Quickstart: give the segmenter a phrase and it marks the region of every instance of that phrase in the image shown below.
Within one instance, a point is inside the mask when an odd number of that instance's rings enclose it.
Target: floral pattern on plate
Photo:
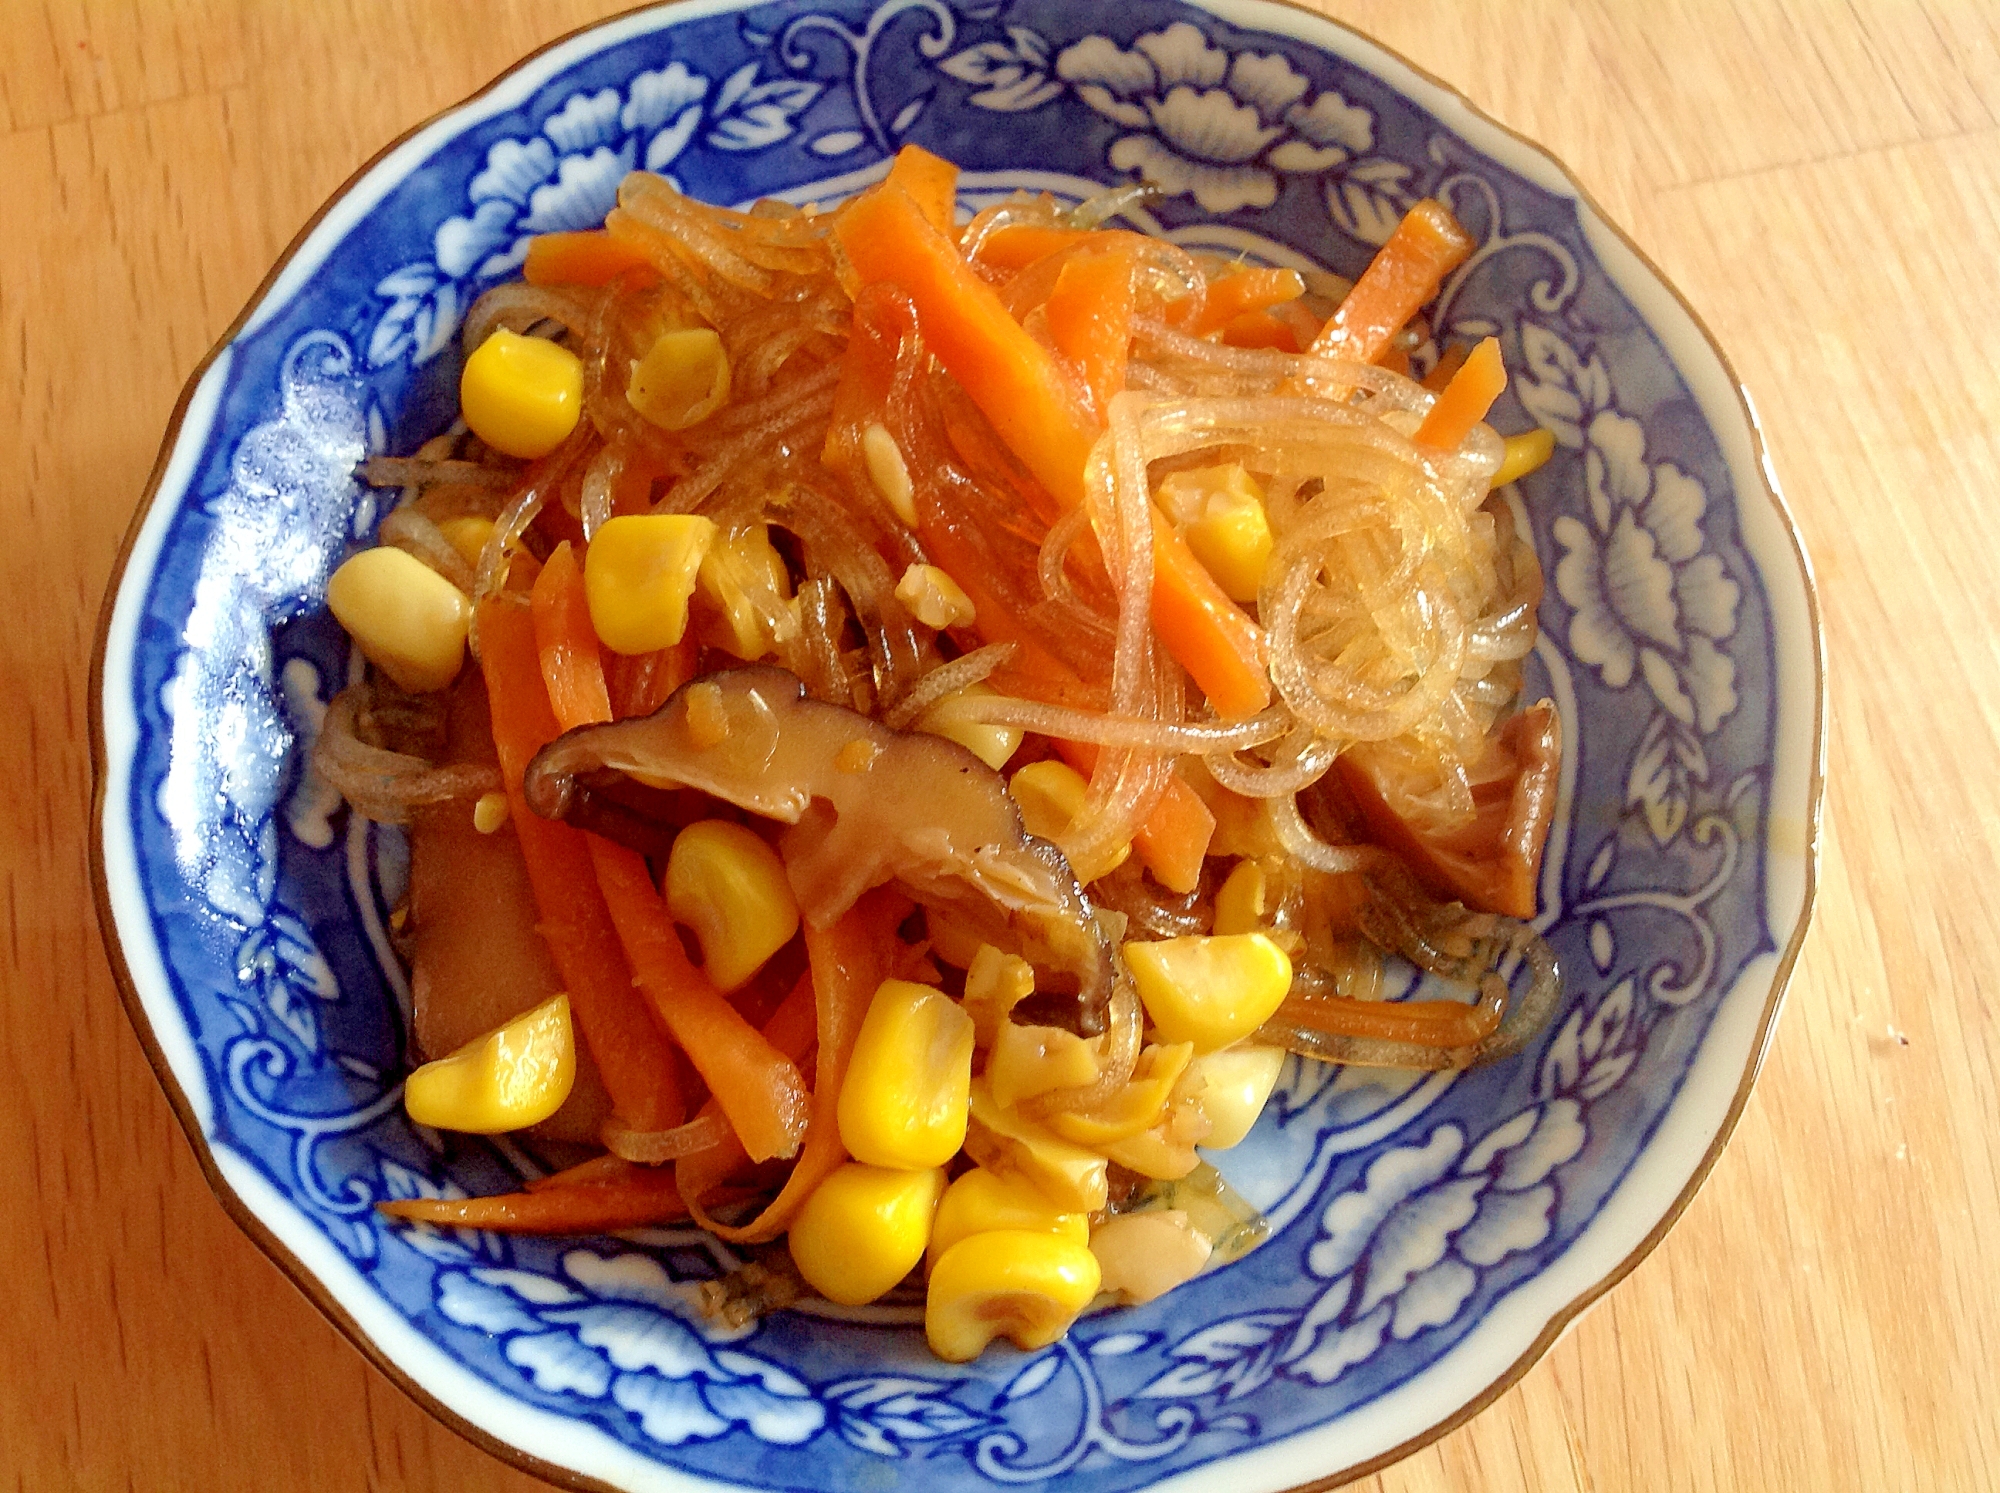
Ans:
[[[634,1488],[676,1473],[768,1487],[870,1485],[890,1462],[919,1460],[938,1489],[1049,1481],[1112,1493],[1309,1433],[1367,1445],[1380,1406],[1471,1346],[1512,1292],[1564,1270],[1564,1257],[1642,1156],[1724,1004],[1762,998],[1743,969],[1784,938],[1763,911],[1779,660],[1766,578],[1742,540],[1743,487],[1668,348],[1592,251],[1572,202],[1482,151],[1282,8],[1230,8],[1270,26],[1257,32],[1170,0],[1127,20],[1046,0],[999,6],[892,0],[870,7],[785,4],[641,14],[559,48],[433,135],[359,211],[308,243],[313,272],[258,314],[232,346],[156,500],[157,545],[129,571],[129,662],[107,669],[105,710],[131,738],[115,832],[134,848],[123,945],[157,953],[160,979],[139,978],[144,1008],[207,1148],[272,1193],[273,1224],[380,1342],[423,1343],[447,1368],[402,1370],[484,1429],[558,1465],[600,1467]],[[626,170],[657,169],[710,200],[834,197],[873,178],[906,139],[961,158],[985,198],[1013,184],[1069,196],[1143,177],[1161,187],[1148,221],[1167,234],[1354,273],[1418,195],[1447,200],[1481,243],[1434,308],[1433,343],[1497,334],[1518,377],[1496,419],[1554,430],[1558,456],[1510,495],[1553,580],[1530,686],[1556,699],[1572,746],[1538,920],[1570,972],[1564,1008],[1527,1054],[1461,1077],[1340,1073],[1294,1063],[1257,1134],[1222,1164],[1278,1226],[1262,1250],[1154,1305],[1089,1317],[1058,1348],[947,1367],[923,1352],[907,1301],[862,1314],[788,1312],[736,1333],[714,1332],[691,1303],[737,1256],[705,1235],[664,1229],[585,1244],[386,1224],[376,1201],[491,1192],[537,1170],[525,1151],[412,1127],[400,1111],[408,994],[384,930],[407,873],[401,835],[352,821],[302,764],[326,702],[353,664],[321,605],[326,574],[378,516],[351,469],[368,452],[409,449],[449,419],[461,318],[481,290],[517,269],[532,234],[600,222]]]

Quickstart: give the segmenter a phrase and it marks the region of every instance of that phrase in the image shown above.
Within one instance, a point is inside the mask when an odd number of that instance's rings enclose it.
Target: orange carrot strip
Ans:
[[[1078,367],[1100,420],[1106,415],[1111,397],[1124,389],[1132,331],[1135,258],[1128,252],[1110,249],[1080,254],[1064,263],[1044,306],[1048,330],[1058,350]]]
[[[628,1166],[593,1180],[480,1198],[460,1199],[417,1198],[378,1203],[378,1211],[402,1220],[436,1225],[533,1234],[594,1234],[685,1219],[688,1212],[675,1187],[671,1169]]]
[[[1446,451],[1457,447],[1485,416],[1506,386],[1507,377],[1498,339],[1489,336],[1476,346],[1437,399],[1412,439],[1416,444]]]
[[[630,271],[651,268],[650,260],[637,249],[602,230],[544,233],[530,240],[522,275],[530,284],[541,286],[560,284],[602,286]]]
[[[817,1014],[813,978],[809,968],[799,978],[762,1027],[762,1035],[775,1047],[796,1063],[808,1052],[817,1036]]]
[[[1267,310],[1260,309],[1242,313],[1232,318],[1221,330],[1221,339],[1225,344],[1236,347],[1273,349],[1294,354],[1301,352],[1304,345],[1293,327]]]
[[[626,656],[614,655],[606,673],[613,719],[624,719],[652,714],[678,689],[692,678],[700,645],[691,629],[679,644],[646,654]]]
[[[907,193],[888,183],[844,206],[834,232],[863,282],[886,281],[900,286],[912,299],[926,343],[1012,449],[1059,502],[1073,508],[1082,502],[1084,466],[1097,431],[1052,353],[1015,322],[993,288],[975,275],[947,236],[934,227]]]
[[[1436,294],[1445,277],[1471,254],[1475,243],[1443,204],[1426,198],[1412,207],[1336,310],[1310,349],[1314,356],[1372,362],[1378,360],[1404,325]]]
[[[914,144],[905,144],[895,158],[886,180],[907,192],[931,225],[955,240],[957,236],[956,213],[956,186],[960,168]]]
[[[869,893],[829,928],[804,927],[817,1009],[818,1048],[811,1116],[804,1147],[780,1194],[753,1220],[736,1228],[719,1224],[703,1210],[705,1185],[715,1175],[712,1151],[685,1160],[676,1167],[682,1193],[696,1222],[730,1243],[755,1243],[775,1238],[786,1229],[811,1192],[848,1157],[838,1132],[837,1105],[863,1015],[901,947],[894,932],[910,907],[906,899],[883,888]]]
[[[812,1049],[817,1037],[817,1005],[812,974],[808,968],[761,1029],[765,1038],[795,1063],[802,1062]],[[750,1158],[732,1130],[720,1144],[683,1156],[676,1164],[676,1186],[688,1196],[702,1198],[711,1196],[717,1187],[750,1163]],[[711,1096],[702,1107],[702,1116],[721,1112],[718,1102]]]
[[[1301,297],[1305,291],[1304,277],[1294,269],[1247,268],[1209,282],[1204,307],[1186,330],[1192,335],[1205,336],[1220,330],[1245,313],[1266,311],[1272,306]]]
[[[750,1025],[689,960],[672,919],[639,853],[593,836],[590,849],[596,875],[639,986],[660,1021],[678,1041],[720,1105],[749,1157],[757,1161],[795,1156],[806,1129],[808,1096],[796,1066]]]
[[[1433,393],[1441,393],[1465,362],[1471,348],[1462,343],[1455,343],[1445,348],[1430,372],[1420,382],[1425,389]]]
[[[1216,827],[1216,818],[1192,787],[1176,774],[1169,776],[1166,789],[1133,838],[1133,848],[1141,863],[1164,888],[1182,894],[1194,891]],[[1096,744],[1056,739],[1054,743],[1057,754],[1087,777],[1093,772],[1101,750]]]
[[[599,1067],[618,1114],[634,1130],[668,1129],[686,1116],[673,1049],[637,991],[595,877],[584,835],[566,825],[539,817],[527,807],[522,789],[524,771],[533,754],[560,734],[542,681],[531,609],[503,597],[482,601],[477,608],[476,627],[495,740],[513,825],[523,853],[541,920],[541,930],[569,993],[573,1014]]]
[[[1322,328],[1324,322],[1310,310],[1302,300],[1283,302],[1267,309],[1264,314],[1284,324],[1292,331],[1298,348],[1301,352],[1310,347]]]
[[[999,228],[986,236],[978,247],[977,263],[1000,270],[1016,272],[1049,255],[1085,242],[1100,230],[1069,229],[1026,224],[1019,224]]]
[[[1013,320],[993,289],[974,274],[950,241],[930,225],[907,194],[886,184],[843,208],[836,233],[862,281],[890,281],[910,295],[927,344],[1024,464],[1065,509],[1082,503],[1084,466],[1098,430],[1051,353]],[[1167,648],[1225,717],[1254,713],[1270,701],[1263,635],[1256,623],[1232,603],[1156,513],[1156,578],[1152,607],[1154,624]]]
[[[1472,1005],[1446,1000],[1395,1001],[1334,997],[1288,997],[1270,1020],[1273,1027],[1295,1027],[1326,1034],[1408,1042],[1440,1049],[1465,1047],[1490,1035],[1500,1024],[1507,1002],[1505,987],[1496,985]]]
[[[597,882],[637,983],[661,1023],[687,1054],[753,1160],[796,1155],[806,1125],[807,1095],[796,1067],[739,1014],[691,962],[642,856],[630,849],[590,835],[587,839]],[[558,720],[566,729],[611,720],[611,711],[585,597],[583,575],[567,546],[559,546],[545,565],[534,592],[534,614],[546,687]]]
[[[1226,595],[1161,512],[1153,510],[1155,581],[1151,610],[1154,627],[1171,655],[1182,664],[1222,719],[1233,719],[1256,714],[1270,704],[1271,692],[1265,637],[1261,628]]]
[[[590,622],[580,567],[570,543],[565,540],[552,551],[533,587],[531,608],[542,674],[556,719],[566,730],[582,724],[613,719],[597,637]]]

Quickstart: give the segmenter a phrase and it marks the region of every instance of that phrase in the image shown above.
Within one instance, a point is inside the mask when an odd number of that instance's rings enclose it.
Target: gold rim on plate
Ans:
[[[90,866],[92,893],[105,951],[128,1017],[216,1199],[253,1243],[402,1393],[441,1422],[496,1458],[545,1480],[584,1493],[624,1493],[616,1486],[553,1464],[486,1431],[442,1403],[378,1345],[221,1175],[197,1116],[166,1061],[123,954],[109,895],[102,834],[107,774],[102,674],[112,619],[132,549],[152,510],[192,399],[212,365],[232,343],[313,232],[354,187],[407,141],[476,104],[553,50],[647,11],[675,9],[670,4],[636,6],[576,28],[525,55],[473,93],[401,133],[352,173],[305,223],[183,386],[130,526],[123,538],[100,609],[89,675],[88,701],[92,779]],[[1798,919],[1772,971],[1771,988],[1756,1025],[1750,1061],[1712,1140],[1680,1191],[1645,1237],[1617,1264],[1555,1312],[1528,1348],[1476,1395],[1426,1429],[1377,1456],[1293,1487],[1287,1493],[1318,1493],[1376,1473],[1453,1432],[1510,1390],[1588,1309],[1633,1271],[1674,1226],[1708,1176],[1733,1133],[1761,1070],[1811,919],[1817,892],[1825,761],[1826,703],[1823,624],[1811,566],[1789,508],[1774,483],[1761,427],[1730,361],[1705,322],[1644,250],[1607,214],[1570,168],[1543,146],[1486,112],[1460,89],[1356,29],[1297,0],[1274,0],[1342,33],[1404,68],[1466,109],[1475,119],[1548,162],[1572,192],[1671,297],[1716,359],[1742,414],[1760,478],[1757,485],[1778,515],[1798,568],[1809,626],[1813,701],[1802,897]]]

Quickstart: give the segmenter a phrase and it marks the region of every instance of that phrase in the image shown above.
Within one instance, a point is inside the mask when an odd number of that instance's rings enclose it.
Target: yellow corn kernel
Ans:
[[[1267,876],[1262,866],[1254,860],[1244,860],[1233,869],[1217,892],[1214,904],[1213,933],[1226,936],[1254,932],[1263,927],[1267,906]]]
[[[863,1019],[838,1099],[837,1118],[841,1141],[855,1159],[881,1166],[912,1168],[944,1165],[962,1148],[966,1134],[974,1041],[973,1021],[954,1000],[929,986],[891,979],[879,986]]]
[[[1202,1143],[1205,1149],[1218,1150],[1235,1146],[1247,1136],[1268,1101],[1282,1070],[1285,1054],[1283,1048],[1247,1043],[1199,1057],[1195,1065],[1205,1084],[1198,1101],[1212,1128]]]
[[[977,1163],[1000,1174],[1025,1179],[1065,1210],[1092,1212],[1104,1206],[1108,1196],[1108,1173],[1106,1157],[1067,1141],[1047,1129],[997,1104],[983,1075],[972,1086],[965,1150]]]
[[[1238,794],[1222,787],[1199,764],[1199,759],[1186,759],[1189,765],[1183,776],[1215,817],[1216,827],[1209,846],[1209,855],[1251,858],[1282,858],[1288,854],[1271,823],[1266,808],[1266,801]]]
[[[938,630],[973,624],[976,615],[973,603],[954,579],[941,568],[933,565],[912,563],[906,569],[895,590],[895,595],[918,621],[927,626]]]
[[[872,483],[900,520],[908,527],[914,529],[918,523],[912,483],[902,451],[889,430],[878,422],[868,426],[861,438],[861,452]]]
[[[504,794],[499,792],[489,792],[481,795],[475,802],[473,810],[474,827],[482,834],[493,834],[507,823],[510,811],[508,800]]]
[[[462,667],[472,610],[466,594],[415,557],[394,547],[375,547],[352,556],[334,572],[327,585],[327,605],[367,659],[388,674],[401,688],[414,693],[437,691],[451,684]]]
[[[788,1248],[803,1278],[825,1299],[845,1305],[862,1305],[879,1298],[903,1279],[923,1258],[946,1179],[942,1169],[902,1170],[849,1162],[838,1167],[812,1193],[789,1228]]]
[[[963,1006],[974,1022],[976,1047],[990,1048],[1013,1006],[1034,992],[1033,966],[1019,956],[1007,954],[991,945],[981,943],[966,968]]]
[[[1537,428],[1525,433],[1505,438],[1502,462],[1492,481],[1492,487],[1498,488],[1519,480],[1541,467],[1552,455],[1555,444],[1554,434],[1546,428]]]
[[[703,820],[680,830],[670,851],[665,883],[667,905],[674,919],[693,930],[702,949],[705,974],[720,991],[733,991],[748,981],[797,931],[799,920],[797,902],[778,854],[763,840],[743,826],[726,820]]]
[[[1240,464],[1229,464],[1169,474],[1161,483],[1155,499],[1179,523],[1189,548],[1230,597],[1242,603],[1255,601],[1274,544],[1261,488]]]
[[[1098,1076],[1098,1039],[1086,1039],[1059,1028],[1044,1026],[1023,1026],[1004,1020],[997,1029],[985,1071],[997,1103],[1006,1108],[1028,1098],[1062,1088],[1078,1088],[1094,1082]]]
[[[501,1133],[531,1126],[553,1115],[569,1096],[576,1075],[576,1050],[567,994],[559,994],[444,1057],[421,1066],[407,1078],[404,1090],[404,1106],[412,1121],[437,1128],[483,1134]]]
[[[445,539],[467,564],[477,570],[486,544],[496,530],[492,520],[475,515],[462,515],[444,521],[438,526]]]
[[[1200,1054],[1216,1050],[1249,1035],[1271,1017],[1286,996],[1292,982],[1292,965],[1284,950],[1263,933],[1127,942],[1122,949],[1142,1002],[1161,1037],[1168,1042],[1190,1042]]]
[[[1004,1336],[1026,1352],[1055,1343],[1097,1295],[1102,1271],[1087,1245],[1047,1233],[1004,1229],[971,1234],[940,1254],[931,1271],[925,1314],[926,1337],[934,1353],[949,1362],[970,1362],[997,1336]]]
[[[938,1208],[927,1252],[931,1264],[956,1242],[977,1233],[1006,1230],[1048,1233],[1079,1243],[1089,1243],[1090,1227],[1087,1213],[1061,1210],[1032,1185],[1018,1178],[1005,1177],[982,1168],[974,1168],[950,1183]]]
[[[729,359],[718,334],[706,327],[669,330],[657,337],[648,352],[634,364],[626,391],[628,401],[645,420],[663,430],[683,430],[709,417],[728,400],[731,384]]]
[[[1163,1117],[1147,1129],[1105,1144],[1101,1149],[1108,1159],[1130,1170],[1155,1179],[1174,1180],[1189,1175],[1201,1161],[1194,1148],[1209,1135],[1212,1125],[1199,1104],[1206,1085],[1199,1071],[1190,1064],[1174,1087]]]
[[[1082,810],[1090,784],[1081,774],[1062,761],[1047,759],[1026,765],[1015,773],[1009,785],[1028,833],[1053,842],[1059,841]],[[1125,862],[1132,850],[1129,844],[1121,846],[1098,875],[1106,874]]]
[[[1177,1180],[1189,1174],[1200,1160],[1191,1143],[1177,1143],[1163,1134],[1159,1126],[1108,1144],[1105,1148],[1107,1158],[1136,1174],[1161,1180]]]
[[[593,627],[602,643],[613,652],[629,655],[647,653],[679,643],[686,630],[689,600],[701,565],[715,539],[716,525],[699,515],[617,515],[602,525],[586,549],[584,565],[586,599]]]
[[[790,577],[783,560],[768,539],[768,526],[760,524],[715,539],[699,566],[697,581],[700,591],[720,617],[722,625],[721,645],[739,658],[752,662],[772,652],[775,646],[795,635],[798,627],[788,607],[777,605],[791,599]]]
[[[1184,1042],[1168,1046],[1148,1045],[1141,1052],[1128,1083],[1096,1110],[1085,1112],[1059,1112],[1049,1117],[1049,1128],[1075,1144],[1102,1149],[1148,1129],[1161,1121],[1174,1089],[1192,1060],[1193,1046]]]
[[[1179,1208],[1123,1214],[1105,1221],[1092,1234],[1089,1244],[1101,1267],[1101,1288],[1134,1305],[1150,1301],[1201,1273],[1213,1251],[1211,1241],[1192,1226],[1187,1213]]]
[[[542,457],[557,448],[574,430],[582,411],[583,371],[580,359],[570,350],[544,338],[524,336],[503,329],[494,331],[467,359],[461,376],[460,406],[468,426],[486,444],[506,454],[527,460]]]
[[[997,771],[1003,768],[1019,747],[1023,734],[1020,728],[989,723],[971,718],[975,701],[984,698],[993,698],[997,693],[984,684],[975,683],[945,696],[929,707],[915,722],[915,729],[942,736],[965,747],[987,765]]]

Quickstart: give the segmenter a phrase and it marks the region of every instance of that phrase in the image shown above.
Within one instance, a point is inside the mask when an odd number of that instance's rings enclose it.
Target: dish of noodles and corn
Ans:
[[[837,208],[714,209],[637,172],[602,230],[535,239],[521,280],[487,292],[465,322],[460,426],[408,458],[371,458],[362,475],[403,497],[329,585],[328,603],[373,667],[330,706],[314,764],[361,815],[410,826],[411,889],[396,917],[423,1055],[403,1094],[418,1123],[477,1134],[523,1131],[575,1163],[503,1197],[386,1203],[399,1217],[487,1229],[594,1233],[690,1217],[754,1258],[708,1292],[710,1310],[738,1320],[812,1293],[850,1306],[875,1300],[923,1267],[927,1339],[943,1358],[1052,1342],[1099,1297],[1143,1302],[1256,1244],[1261,1222],[1203,1158],[1250,1131],[1289,1052],[1331,1062],[1452,1069],[1515,1052],[1557,996],[1556,962],[1529,926],[1561,749],[1554,706],[1520,698],[1543,579],[1498,490],[1548,457],[1547,431],[1500,437],[1483,419],[1506,381],[1496,342],[1446,350],[1415,380],[1422,308],[1472,245],[1441,205],[1419,202],[1357,282],[1221,260],[1112,225],[1143,187],[1064,209],[1024,197],[955,221],[956,168],[912,146],[881,184]],[[1385,999],[1404,959],[1445,987],[1424,999]]]

